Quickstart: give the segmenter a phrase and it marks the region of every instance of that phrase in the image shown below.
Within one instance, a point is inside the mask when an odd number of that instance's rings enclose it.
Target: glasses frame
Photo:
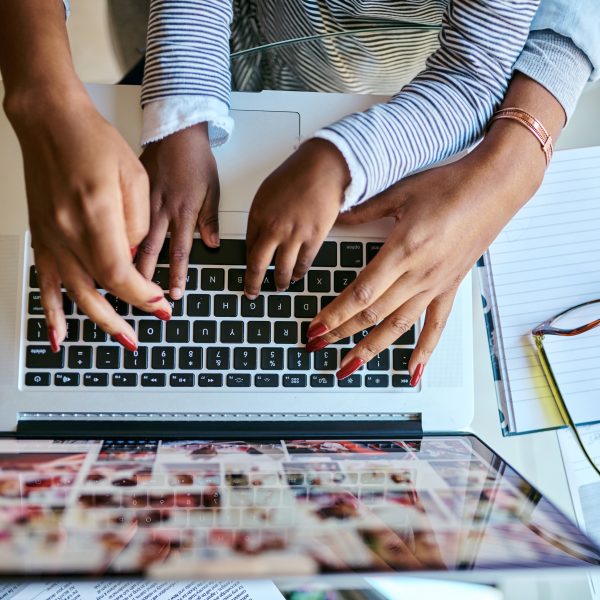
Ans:
[[[586,306],[600,303],[600,299],[595,299],[571,307],[544,321],[532,329],[532,335],[539,359],[564,422],[570,427],[584,455],[596,473],[600,476],[600,468],[588,452],[565,402],[561,395],[559,387],[553,374],[549,359],[543,345],[544,335],[573,336],[592,330],[600,325],[600,318],[575,328],[562,328],[553,326],[554,322],[568,313]]]

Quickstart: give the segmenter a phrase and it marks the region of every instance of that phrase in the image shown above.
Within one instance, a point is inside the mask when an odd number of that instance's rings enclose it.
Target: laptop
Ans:
[[[0,120],[0,177],[5,214],[0,225],[0,468],[0,578],[128,576],[166,579],[264,577],[301,577],[330,574],[465,570],[517,567],[589,566],[599,564],[600,551],[579,529],[475,436],[454,433],[468,428],[473,412],[472,308],[469,278],[461,288],[440,344],[418,388],[407,387],[406,357],[414,346],[420,324],[343,386],[334,381],[334,363],[353,340],[334,345],[335,355],[308,358],[302,354],[302,327],[329,297],[340,291],[380,247],[391,224],[382,221],[351,229],[335,228],[312,269],[330,286],[307,279],[287,294],[275,294],[264,282],[264,312],[243,313],[239,277],[243,277],[243,240],[249,203],[262,178],[312,132],[331,120],[371,104],[373,97],[273,92],[232,96],[237,129],[231,143],[216,151],[222,185],[220,251],[211,253],[195,240],[185,300],[175,306],[171,330],[113,298],[115,309],[134,322],[140,336],[162,336],[139,341],[147,354],[127,354],[99,333],[74,306],[69,307],[69,335],[59,364],[49,364],[38,305],[39,295],[26,230],[25,200],[18,147],[5,119]],[[91,86],[91,94],[99,107],[135,147],[140,125],[137,88]],[[296,331],[298,337],[283,339],[277,321]],[[161,283],[168,265],[162,261],[154,277]]]

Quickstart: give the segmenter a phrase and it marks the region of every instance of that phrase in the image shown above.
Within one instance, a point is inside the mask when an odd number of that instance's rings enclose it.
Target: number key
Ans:
[[[175,368],[175,349],[172,347],[154,347],[152,350],[152,369],[160,369],[162,370]]]

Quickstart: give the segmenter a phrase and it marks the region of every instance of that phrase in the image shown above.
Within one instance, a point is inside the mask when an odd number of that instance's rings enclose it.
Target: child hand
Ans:
[[[214,248],[219,246],[218,220],[219,182],[216,162],[211,151],[206,123],[202,123],[177,132],[147,146],[140,158],[149,175],[151,190],[151,211],[150,231],[139,248],[137,264],[140,272],[148,278],[152,277],[167,231],[171,232],[170,245],[169,294],[174,300],[181,299],[186,283],[189,255],[192,245],[194,232],[197,225],[203,242],[208,246]]]
[[[254,199],[250,210],[247,233],[247,267],[245,279],[245,292],[247,297],[254,298],[259,294],[266,271],[275,255],[275,284],[278,291],[285,291],[293,280],[298,280],[304,276],[339,214],[345,188],[349,185],[350,176],[345,160],[339,151],[329,142],[319,139],[312,139],[306,142],[263,182]]]

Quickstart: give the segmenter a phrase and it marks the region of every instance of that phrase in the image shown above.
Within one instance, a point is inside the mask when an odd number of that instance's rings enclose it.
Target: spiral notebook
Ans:
[[[521,209],[498,237],[478,264],[482,288],[483,301],[502,429],[505,435],[519,434],[565,426],[538,359],[530,333],[535,325],[573,305],[600,297],[600,146],[556,152],[541,187],[529,203]],[[570,374],[570,409],[584,421],[600,419],[600,377],[592,377],[592,369],[600,369],[600,364],[590,364],[589,355],[575,347],[568,360],[561,368],[566,375]]]

